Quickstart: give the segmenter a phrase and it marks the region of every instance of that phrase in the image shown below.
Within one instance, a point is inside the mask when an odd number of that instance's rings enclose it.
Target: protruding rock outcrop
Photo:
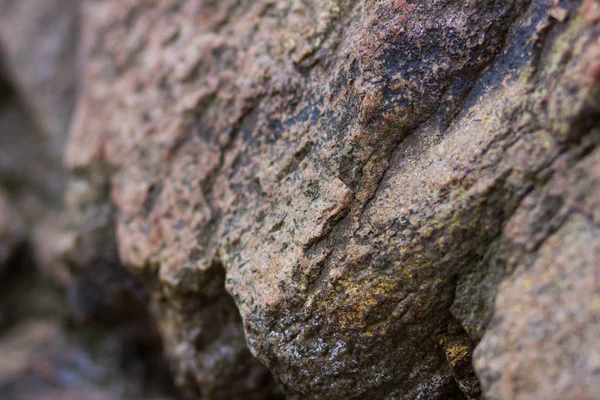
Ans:
[[[595,0],[449,0],[205,1],[89,0],[82,5],[81,90],[65,155],[69,176],[65,198],[64,261],[100,288],[107,286],[96,278],[106,273],[124,297],[140,292],[135,304],[150,304],[178,386],[193,398],[226,399],[245,398],[358,399],[478,399],[600,397],[598,357],[590,349],[599,347],[600,244],[600,4]],[[122,303],[100,302],[102,310],[123,309]]]

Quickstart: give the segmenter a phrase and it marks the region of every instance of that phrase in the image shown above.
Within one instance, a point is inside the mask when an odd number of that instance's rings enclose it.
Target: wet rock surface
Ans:
[[[89,0],[63,19],[28,2],[4,2],[14,17],[48,15],[48,26],[80,27],[80,67],[60,71],[80,71],[80,89],[63,160],[69,172],[64,197],[61,228],[48,228],[57,235],[36,235],[22,212],[2,212],[0,220],[0,259],[29,238],[52,237],[41,260],[55,260],[49,276],[70,288],[71,316],[78,324],[99,327],[123,341],[153,346],[161,337],[174,379],[185,397],[214,399],[477,399],[600,398],[598,347],[600,279],[599,205],[600,199],[600,4],[597,0],[323,1]],[[60,112],[48,112],[48,103],[59,103],[62,83],[36,101],[31,94],[53,80],[28,79],[17,40],[36,36],[36,28],[10,36],[4,22],[0,34],[9,40],[6,68],[24,111],[37,115],[41,132],[70,119]],[[9,210],[17,205],[4,185],[0,187],[0,209]],[[58,40],[69,50],[72,41]]]

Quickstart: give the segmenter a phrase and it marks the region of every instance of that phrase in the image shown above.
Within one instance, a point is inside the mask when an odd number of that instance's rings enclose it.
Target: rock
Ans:
[[[142,279],[149,293],[135,300],[152,308],[178,385],[192,398],[282,398],[282,390],[270,377],[271,372],[290,399],[437,399],[598,397],[597,357],[598,317],[598,143],[600,139],[600,7],[596,0],[492,0],[272,1],[87,0],[82,6],[82,87],[64,159],[70,174],[65,200],[64,260],[81,279],[71,292],[77,317],[114,315],[137,290],[135,275]]]
[[[65,331],[56,321],[38,321],[19,324],[1,337],[0,346],[3,356],[0,362],[0,391],[4,400],[70,400],[85,399],[101,400],[130,399],[173,400],[177,398],[162,390],[157,381],[144,385],[144,374],[149,374],[139,364],[131,363],[125,372],[120,364],[123,351],[119,343],[109,338],[96,338],[95,351],[90,351],[89,345],[73,334]]]
[[[140,319],[144,312],[130,313],[127,321],[117,319],[139,302],[130,300],[128,305],[110,309],[102,301],[111,295],[114,307],[127,291],[114,291],[116,283],[93,286],[89,277],[77,286],[81,293],[85,289],[85,299],[91,298],[94,290],[102,296],[96,297],[101,307],[88,307],[87,320],[73,320],[66,324],[67,305],[63,294],[37,267],[26,245],[21,245],[12,257],[0,285],[0,397],[7,400],[58,399],[174,399],[179,398],[166,369],[159,342],[157,348],[157,331],[148,329],[149,323]],[[97,266],[89,270],[99,278],[107,267]],[[113,287],[112,292],[105,294],[99,290]],[[71,301],[81,308],[83,302]],[[119,286],[128,280],[121,277]],[[106,315],[111,317],[111,321],[106,321]],[[142,328],[146,339],[142,339]]]
[[[33,0],[19,1],[1,0],[0,5],[0,46],[2,50],[0,121],[0,189],[4,191],[6,199],[13,209],[10,214],[20,219],[23,231],[20,241],[30,241],[40,266],[53,279],[65,285],[69,278],[65,268],[60,265],[59,259],[65,245],[58,217],[62,204],[66,175],[62,165],[62,158],[75,99],[77,78],[75,56],[75,47],[78,42],[76,1],[43,1]]]
[[[79,1],[74,0],[0,0],[0,151],[0,353],[0,399],[117,399],[176,398],[162,353],[159,335],[148,310],[147,292],[140,282],[111,258],[115,253],[114,240],[106,240],[104,245],[110,261],[104,261],[95,247],[95,258],[86,260],[85,269],[76,263],[86,256],[80,251],[78,259],[65,257],[66,250],[75,246],[72,235],[65,233],[61,216],[66,179],[62,158],[76,98],[78,75],[76,48],[78,44]],[[94,237],[95,227],[86,223],[87,237]]]
[[[598,218],[600,152],[596,149],[589,155],[579,154],[567,163],[560,159],[553,165],[557,172],[542,190],[534,192],[523,200],[525,207],[519,210],[505,228],[506,245],[513,251],[509,266],[515,271],[500,287],[495,303],[495,315],[475,355],[476,367],[486,390],[487,397],[493,399],[515,398],[524,399],[595,399],[600,397],[600,374],[598,353],[592,350],[599,347],[600,328],[598,324],[600,283],[598,264],[600,253],[600,232]],[[593,135],[600,137],[600,130],[596,129]]]
[[[59,166],[67,137],[68,129],[76,98],[78,67],[76,52],[79,41],[79,17],[77,0],[0,0],[0,40],[6,72],[11,78],[11,82],[19,93],[45,141],[44,148],[46,155],[57,160]]]

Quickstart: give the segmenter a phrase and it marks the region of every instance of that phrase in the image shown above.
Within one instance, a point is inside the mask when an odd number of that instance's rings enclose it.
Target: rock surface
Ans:
[[[64,258],[65,249],[71,248],[71,236],[62,231],[60,219],[66,180],[62,159],[77,91],[77,75],[76,48],[79,44],[78,25],[79,19],[78,0],[0,0],[0,324],[0,398],[9,400],[52,399],[158,399],[177,398],[161,356],[160,339],[149,317],[145,289],[121,265],[97,261],[86,265],[84,269],[69,271]]]
[[[266,0],[85,0],[79,14],[68,0],[52,0],[72,10],[64,20],[31,1],[4,1],[15,21],[47,15],[51,23],[81,19],[81,89],[64,158],[69,172],[64,205],[65,223],[58,251],[78,279],[70,291],[76,319],[121,328],[126,320],[140,321],[126,330],[138,343],[144,339],[145,304],[152,309],[177,384],[189,398],[226,399],[478,399],[600,398],[600,340],[600,3],[596,0],[324,0],[277,2]],[[33,54],[6,65],[27,110],[37,116],[41,131],[55,132],[47,118],[68,121],[68,113],[48,111],[60,98],[62,84],[37,100],[32,94],[52,81],[26,78],[31,69],[17,67],[44,51],[34,49]],[[12,249],[28,233],[21,218],[0,220],[0,248]],[[24,47],[14,41],[35,37],[39,30],[24,27],[11,38],[7,58],[18,60]],[[48,41],[72,48],[71,40]],[[12,35],[2,25],[0,37]],[[5,210],[18,204],[8,199]]]
[[[526,347],[543,339],[540,332],[552,326],[557,341],[566,325],[541,319],[530,333],[511,330],[538,314],[516,316],[509,286],[500,287],[497,316],[488,333],[495,295],[502,280],[523,286],[522,274],[543,274],[548,265],[559,268],[562,260],[549,254],[574,240],[582,249],[594,245],[594,186],[575,178],[590,206],[586,215],[554,196],[544,197],[558,176],[572,172],[596,145],[598,118],[599,38],[597,2],[494,1],[320,1],[277,3],[266,1],[197,2],[89,2],[85,11],[87,32],[83,93],[66,160],[79,179],[90,184],[101,170],[111,190],[95,206],[112,208],[120,259],[128,268],[145,277],[158,310],[158,320],[180,383],[199,386],[209,398],[224,398],[221,389],[232,376],[231,364],[250,365],[236,311],[223,289],[224,283],[239,309],[250,350],[271,370],[288,392],[306,398],[476,398],[481,393],[470,364],[473,347],[484,337],[475,361],[487,394],[501,398],[521,390],[510,371],[535,382],[521,392],[534,397],[564,383],[530,366],[534,359],[526,352],[512,352],[513,346],[525,347],[551,365],[558,363],[545,347],[558,350],[558,341]],[[592,305],[599,288],[595,280],[571,300],[572,306],[590,304],[578,327],[593,342],[598,313]],[[563,271],[565,282],[588,282],[599,257],[594,251]],[[593,360],[581,367],[563,360],[561,375],[579,374],[582,393],[595,394]],[[549,217],[557,213],[587,227],[586,235],[574,237],[575,227],[553,240],[558,222]],[[546,301],[571,314],[558,287]],[[592,342],[567,347],[571,360]],[[86,208],[91,202],[74,195],[74,204]],[[215,328],[215,314],[228,316]],[[597,177],[590,165],[589,180]]]

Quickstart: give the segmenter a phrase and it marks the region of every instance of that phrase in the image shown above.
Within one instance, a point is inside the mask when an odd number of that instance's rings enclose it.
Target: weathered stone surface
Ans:
[[[479,398],[479,384],[470,366],[474,347],[482,341],[474,356],[485,394],[492,398],[557,398],[569,392],[595,399],[598,393],[597,360],[592,352],[598,331],[597,152],[600,99],[600,6],[596,0],[344,1],[103,1],[84,3],[84,86],[66,157],[73,176],[66,196],[73,244],[68,257],[82,266],[97,258],[121,263],[145,279],[178,383],[192,394],[214,398],[262,398],[277,390],[251,352],[270,369],[289,395],[309,399],[355,399]]]
[[[587,156],[579,155],[572,160],[558,159],[553,166],[557,171],[555,175],[542,189],[531,194],[523,200],[522,207],[505,227],[506,246],[511,250],[510,267],[515,273],[501,285],[495,304],[496,314],[475,356],[477,369],[490,399],[520,398],[527,399],[595,399],[600,397],[600,361],[597,349],[600,345],[600,327],[598,323],[600,312],[600,230],[598,226],[600,153],[597,149]],[[600,138],[600,130],[596,129],[593,135]]]

